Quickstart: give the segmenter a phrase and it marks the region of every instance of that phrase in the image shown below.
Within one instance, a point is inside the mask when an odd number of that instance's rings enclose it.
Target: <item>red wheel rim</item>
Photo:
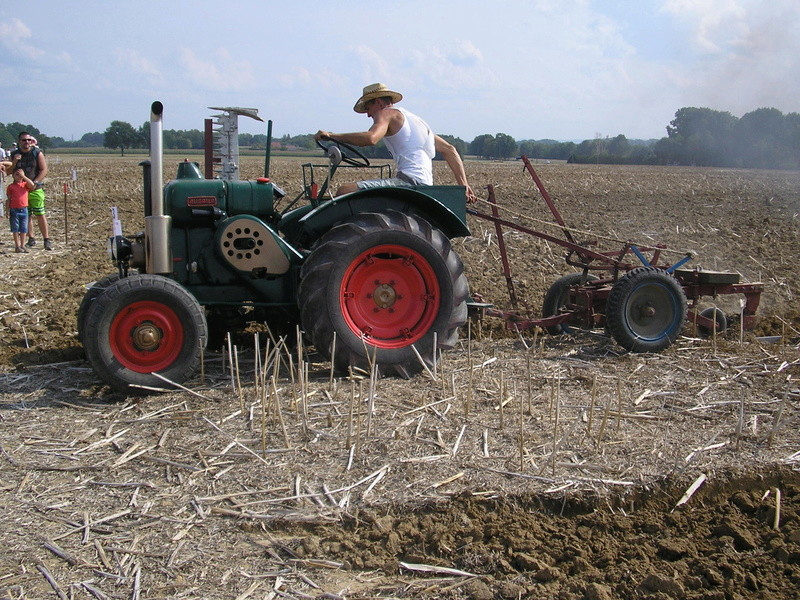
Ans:
[[[435,272],[427,260],[417,252],[403,246],[387,244],[373,247],[359,255],[345,271],[341,286],[340,303],[342,314],[349,328],[360,337],[365,337],[375,347],[388,349],[405,347],[416,342],[425,335],[434,322],[439,310],[440,300],[440,287]]]
[[[184,336],[181,322],[175,311],[162,303],[151,301],[139,301],[128,305],[115,316],[111,324],[109,334],[111,350],[122,366],[134,372],[145,373],[157,372],[165,369],[174,363],[182,348]]]

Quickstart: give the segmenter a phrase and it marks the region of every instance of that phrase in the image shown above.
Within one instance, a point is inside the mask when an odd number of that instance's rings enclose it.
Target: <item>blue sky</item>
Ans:
[[[480,133],[506,133],[517,139],[578,140],[624,134],[630,138],[660,138],[677,110],[685,106],[709,107],[739,116],[760,107],[775,107],[785,113],[800,111],[800,4],[795,0],[561,0],[396,0],[390,3],[369,2],[153,0],[39,0],[27,3],[22,11],[6,10],[0,25],[0,122],[30,123],[46,134],[75,140],[87,132],[102,131],[115,119],[138,126],[148,120],[151,101],[163,101],[165,129],[201,129],[211,106],[253,107],[273,122],[274,135],[310,133],[320,129],[342,132],[367,129],[370,121],[351,110],[364,85],[381,81],[404,94],[403,105],[424,117],[438,133],[455,135],[469,142]],[[240,131],[263,134],[265,125],[241,118]]]

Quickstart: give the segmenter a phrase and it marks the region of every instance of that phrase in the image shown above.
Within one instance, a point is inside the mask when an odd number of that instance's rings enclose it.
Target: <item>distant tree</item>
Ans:
[[[772,108],[761,108],[744,115],[737,121],[735,131],[738,144],[738,165],[760,168],[773,168],[782,162],[782,154],[788,150],[782,142],[785,120],[783,115],[779,110]]]
[[[80,142],[86,147],[95,147],[104,146],[105,139],[103,134],[99,132],[95,132],[91,133],[86,133],[80,138]]]
[[[112,121],[110,125],[104,132],[104,147],[112,149],[120,148],[123,157],[125,148],[141,147],[143,141],[140,134],[133,126],[126,122],[120,121]]]
[[[672,149],[677,151],[680,164],[704,166],[734,166],[733,154],[735,156],[734,130],[736,123],[736,118],[728,112],[719,111],[705,108],[686,107],[678,110],[667,128],[668,137],[673,141]]]
[[[555,140],[527,140],[519,143],[519,153],[527,156],[531,158],[555,160],[566,160],[575,152],[576,144],[573,142],[559,142]]]
[[[309,134],[305,134],[292,136],[287,134],[281,137],[279,141],[288,147],[303,149],[308,150],[313,150],[317,148],[313,135]],[[262,139],[261,146],[266,144],[266,135],[256,135],[253,140]]]
[[[576,146],[574,154],[587,160],[591,158],[596,158],[598,146],[597,138],[584,140]]]
[[[8,143],[9,147],[11,143],[16,142],[20,132],[26,131],[36,138],[40,148],[47,148],[51,147],[50,139],[31,124],[24,124],[17,122],[13,122],[5,125],[6,132],[10,137],[10,139],[4,139],[4,145]]]
[[[262,148],[266,148],[267,138],[266,134],[257,134],[252,136],[251,145],[253,147]]]
[[[517,153],[518,147],[516,142],[513,137],[503,133],[499,133],[493,136],[489,134],[483,134],[475,138],[469,145],[469,153],[479,157],[490,158],[508,158],[513,156]]]
[[[496,158],[508,158],[512,157],[517,153],[518,147],[515,139],[507,134],[499,133],[494,136],[495,143],[495,147],[494,149]]]
[[[480,157],[485,157],[489,156],[487,151],[494,142],[494,137],[490,134],[482,134],[473,139],[469,146],[469,154]]]
[[[519,142],[519,149],[520,155],[524,155],[530,158],[540,158],[540,156],[543,152],[544,146],[534,140],[524,140]]]
[[[605,154],[605,149],[607,138],[603,138],[601,133],[595,133],[595,137],[592,141],[592,154],[595,163],[601,162],[600,157]]]
[[[202,149],[204,146],[204,134],[198,130],[195,129],[191,130],[163,130],[163,144],[165,149]]]
[[[137,131],[143,142],[143,146],[148,149],[150,145],[150,121],[145,121],[137,130]]]
[[[608,141],[606,151],[611,155],[619,157],[625,157],[629,155],[631,150],[631,145],[625,135],[620,134],[614,138],[613,138]]]
[[[50,142],[52,148],[78,148],[99,147],[103,146],[104,137],[102,133],[96,132],[92,133],[85,133],[79,140],[66,140],[63,138],[56,136],[49,138]]]
[[[192,143],[190,138],[182,133],[173,137],[171,143],[168,147],[172,149],[176,149],[187,150],[192,148]]]
[[[4,124],[0,123],[0,142],[8,149],[15,140],[15,138],[8,130]]]
[[[195,149],[200,149],[204,148],[204,132],[197,129],[193,129],[189,130],[185,130],[182,132],[187,139],[189,140],[190,144],[190,148]]]
[[[463,157],[468,152],[468,146],[466,142],[460,138],[445,134],[441,134],[440,137],[454,146],[459,154]],[[441,160],[441,156],[437,154],[437,158]]]
[[[785,125],[781,138],[782,144],[787,150],[786,165],[779,168],[794,169],[800,169],[800,113],[794,113],[785,114]]]

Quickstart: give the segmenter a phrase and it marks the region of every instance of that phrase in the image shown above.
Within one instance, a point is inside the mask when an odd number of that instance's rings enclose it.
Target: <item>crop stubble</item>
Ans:
[[[268,597],[269,592],[301,596],[473,598],[790,598],[800,585],[800,436],[798,257],[800,173],[676,168],[539,165],[540,176],[580,239],[595,234],[697,252],[696,264],[719,270],[738,270],[745,280],[766,284],[756,335],[782,335],[782,343],[768,345],[734,331],[718,340],[697,340],[688,329],[676,345],[660,355],[631,355],[598,335],[511,337],[492,321],[471,324],[475,338],[443,356],[434,379],[330,382],[327,364],[311,361],[305,392],[284,373],[273,388],[254,384],[252,342],[238,338],[242,390],[231,389],[230,370],[221,354],[209,353],[204,381],[192,382],[194,393],[167,393],[134,401],[107,392],[88,369],[75,336],[75,313],[86,283],[111,272],[105,253],[111,206],[118,206],[126,233],[141,229],[141,178],[136,159],[52,158],[48,200],[56,251],[15,255],[0,245],[0,365],[0,449],[3,549],[0,553],[0,593],[9,598],[70,597]],[[518,295],[536,312],[547,287],[566,271],[560,248],[512,232],[507,238]],[[477,190],[490,183],[513,218],[549,219],[520,163],[468,162],[469,178]],[[465,263],[472,290],[501,307],[508,307],[492,225],[473,221],[473,237],[454,242]],[[293,196],[300,189],[299,160],[277,159],[271,175]],[[67,196],[68,239],[64,238],[63,184],[74,164],[80,177]],[[708,479],[683,505],[676,504],[701,473]],[[257,176],[260,161],[245,158],[245,175]]]

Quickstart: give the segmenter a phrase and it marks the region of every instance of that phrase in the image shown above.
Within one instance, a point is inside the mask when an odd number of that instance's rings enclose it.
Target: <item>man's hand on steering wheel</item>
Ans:
[[[327,153],[328,148],[335,144],[342,152],[342,161],[354,167],[370,167],[369,161],[361,152],[351,145],[338,140],[331,136],[329,132],[320,130],[314,136],[317,146]],[[329,142],[327,145],[322,142]]]

